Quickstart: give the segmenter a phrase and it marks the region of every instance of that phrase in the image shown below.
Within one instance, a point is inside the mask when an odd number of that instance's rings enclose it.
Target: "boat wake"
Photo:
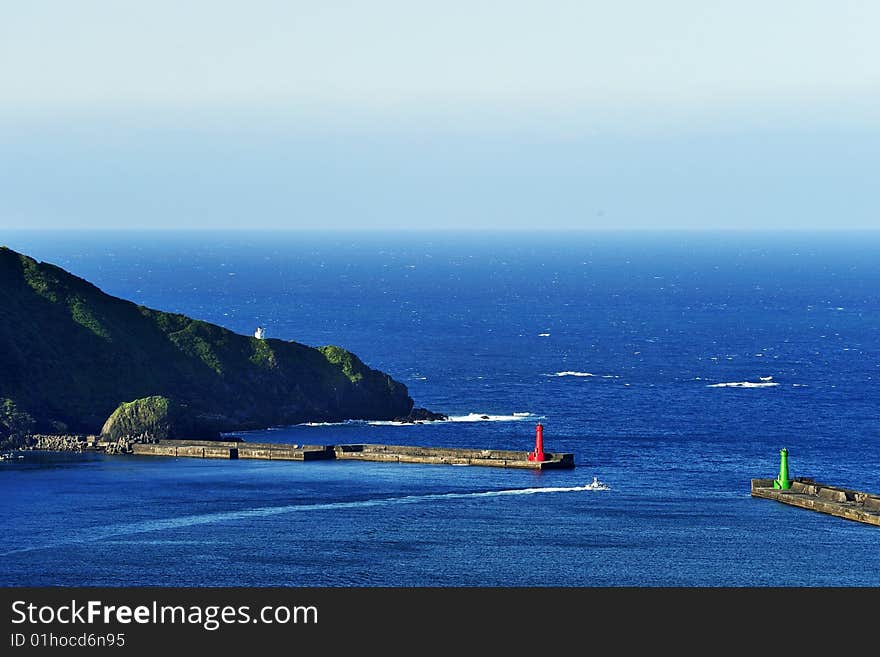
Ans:
[[[607,486],[599,489],[593,486],[597,481],[595,477],[593,483],[582,486],[562,487],[537,487],[470,492],[451,492],[349,501],[305,504],[297,504],[208,513],[170,518],[165,518],[113,525],[100,529],[92,528],[78,536],[74,535],[55,543],[17,548],[0,553],[1,557],[47,549],[54,549],[68,545],[87,544],[142,533],[172,530],[201,525],[256,519],[285,514],[314,511],[341,510],[400,505],[418,504],[423,502],[558,493],[600,490],[610,490]]]

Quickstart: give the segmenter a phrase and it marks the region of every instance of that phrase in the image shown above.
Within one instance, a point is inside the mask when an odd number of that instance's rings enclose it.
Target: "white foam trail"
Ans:
[[[710,384],[706,387],[715,388],[729,387],[738,388],[762,388],[779,386],[780,384],[776,382],[730,382]]]
[[[148,532],[171,530],[194,526],[260,518],[290,513],[340,509],[350,509],[412,504],[428,501],[434,501],[557,493],[599,490],[584,486],[568,487],[539,487],[473,492],[453,492],[370,499],[357,501],[297,504],[210,513],[119,524],[99,529],[91,527],[86,535],[50,544],[13,549],[0,553],[3,556],[78,544],[91,543],[123,536]]]

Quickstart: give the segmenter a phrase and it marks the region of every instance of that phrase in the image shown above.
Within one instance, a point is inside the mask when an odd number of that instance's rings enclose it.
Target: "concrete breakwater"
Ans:
[[[333,446],[335,458],[340,459],[375,461],[387,461],[405,463],[420,463],[538,469],[550,469],[571,468],[575,466],[573,453],[544,453],[545,461],[530,461],[528,452],[505,450],[492,450],[404,446],[373,444],[356,444]]]
[[[234,459],[290,460],[295,461],[325,460],[349,460],[410,463],[482,466],[544,470],[575,467],[573,453],[544,453],[545,461],[530,461],[528,452],[497,450],[405,446],[374,444],[325,445],[292,445],[269,443],[163,440],[156,443],[133,443],[130,450],[134,455]]]
[[[774,489],[774,479],[751,479],[751,496],[768,499],[854,521],[880,526],[880,495],[822,484],[808,478],[798,478],[791,481],[790,489]]]
[[[299,461],[333,459],[332,447],[322,446],[296,445],[269,443],[249,443],[234,441],[161,440],[153,443],[132,443],[131,453],[137,455],[205,458],[238,459],[291,460]]]

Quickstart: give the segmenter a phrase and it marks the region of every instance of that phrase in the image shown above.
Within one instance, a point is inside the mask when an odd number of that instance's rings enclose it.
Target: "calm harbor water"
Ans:
[[[1,585],[639,585],[880,585],[880,554],[877,529],[749,497],[749,478],[775,476],[781,446],[790,449],[792,474],[880,493],[880,237],[869,234],[584,235],[570,234],[272,234],[6,233],[0,242],[87,278],[109,293],[164,310],[179,311],[247,334],[262,324],[271,337],[346,347],[408,385],[416,404],[452,415],[454,421],[416,426],[360,423],[273,428],[243,436],[249,440],[307,443],[366,442],[531,449],[536,421],[544,424],[547,449],[574,452],[578,469],[541,473],[476,468],[339,462],[289,463],[30,453],[25,459],[0,463],[0,511],[4,518]],[[596,475],[612,488],[608,491],[568,491]]]

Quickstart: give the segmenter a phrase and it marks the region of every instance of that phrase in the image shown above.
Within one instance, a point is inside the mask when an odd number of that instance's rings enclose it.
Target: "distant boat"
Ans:
[[[604,491],[606,490],[610,490],[610,487],[604,483],[599,481],[598,477],[594,476],[592,482],[584,486],[584,490],[600,490]]]
[[[760,381],[767,382],[772,380],[773,378],[773,376],[767,376],[765,377],[759,377]]]

